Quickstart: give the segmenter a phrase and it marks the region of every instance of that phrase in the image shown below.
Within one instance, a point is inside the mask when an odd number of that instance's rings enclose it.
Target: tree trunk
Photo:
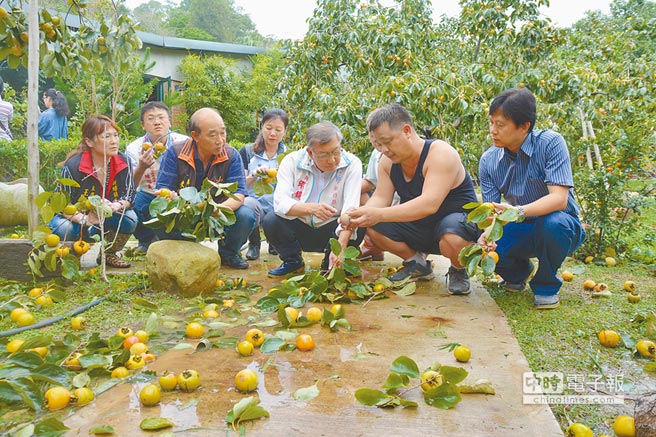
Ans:
[[[656,392],[652,392],[643,395],[638,398],[635,405],[635,413],[636,437],[656,437]]]

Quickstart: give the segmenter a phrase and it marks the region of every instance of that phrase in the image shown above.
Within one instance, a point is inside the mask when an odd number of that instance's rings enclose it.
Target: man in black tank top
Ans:
[[[427,254],[442,254],[452,262],[447,274],[449,294],[465,295],[470,293],[469,279],[464,268],[458,263],[458,255],[461,249],[477,240],[480,232],[475,224],[467,222],[467,215],[462,205],[477,200],[472,182],[464,167],[456,150],[446,142],[438,140],[423,140],[415,131],[411,116],[405,108],[397,104],[392,104],[377,109],[370,114],[367,120],[369,133],[383,153],[379,166],[377,189],[366,205],[350,212],[352,226],[368,227],[367,234],[377,247],[395,254],[404,259],[403,267],[388,278],[394,282],[409,278],[427,281],[433,277],[432,265],[426,258]],[[391,206],[395,191],[399,194],[401,201],[400,205]]]

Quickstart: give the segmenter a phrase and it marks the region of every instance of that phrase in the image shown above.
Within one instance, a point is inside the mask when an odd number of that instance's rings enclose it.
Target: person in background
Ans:
[[[77,187],[66,185],[58,188],[68,193],[70,203],[75,204],[83,194],[86,198],[93,195],[100,196],[104,204],[111,209],[112,215],[102,219],[92,210],[84,212],[79,211],[72,215],[58,214],[51,219],[49,226],[63,241],[73,241],[82,238],[87,241],[94,241],[90,238],[101,233],[100,222],[104,220],[105,241],[109,244],[105,249],[105,261],[108,266],[119,268],[128,268],[131,264],[121,259],[118,253],[124,246],[136,228],[137,220],[136,214],[131,208],[135,193],[131,168],[125,155],[119,152],[119,128],[110,118],[100,115],[88,117],[82,127],[82,139],[77,148],[66,157],[60,177],[74,179],[81,186]]]
[[[68,138],[68,123],[67,116],[69,113],[69,107],[66,98],[61,92],[51,88],[45,91],[43,95],[43,101],[44,105],[47,109],[39,115],[38,124],[38,134],[40,139],[44,141],[48,141]]]
[[[416,131],[410,113],[400,104],[390,104],[373,111],[368,118],[368,128],[373,142],[380,146],[383,153],[379,167],[377,188],[366,205],[350,212],[350,226],[368,227],[367,233],[377,247],[403,258],[403,267],[388,278],[393,281],[408,279],[430,280],[433,276],[432,263],[425,258],[427,253],[440,254],[449,259],[451,264],[447,274],[449,294],[465,295],[470,293],[470,284],[468,275],[457,259],[460,250],[478,239],[480,232],[475,224],[467,222],[467,212],[462,208],[466,203],[477,201],[472,181],[465,169],[456,150],[444,141],[422,139]],[[401,204],[393,205],[394,192],[399,194]]]
[[[236,198],[220,197],[214,200],[235,212],[235,223],[225,227],[224,238],[218,242],[218,250],[222,265],[238,269],[245,269],[249,267],[248,262],[241,257],[240,250],[255,226],[255,212],[242,204],[247,193],[243,164],[239,152],[226,143],[226,128],[223,118],[217,110],[212,108],[200,108],[189,118],[189,131],[192,138],[185,141],[176,142],[164,152],[156,185],[157,190],[167,188],[177,195],[178,190],[190,186],[200,190],[205,179],[228,184],[237,182],[237,190],[233,193]],[[174,232],[159,237],[161,238],[180,239]]]
[[[250,236],[246,259],[255,260],[259,258],[261,241],[260,232],[260,226],[262,218],[273,209],[273,194],[264,194],[259,196],[254,193],[253,186],[258,178],[270,178],[266,171],[278,168],[278,156],[284,153],[287,149],[283,140],[288,124],[288,116],[283,110],[275,108],[264,112],[261,123],[261,130],[255,142],[243,147],[240,151],[246,174],[246,182],[248,189],[248,197],[244,199],[244,204],[252,209],[256,215],[256,225]],[[275,250],[269,245],[269,253],[275,254]]]
[[[551,309],[560,306],[559,291],[562,283],[556,274],[566,257],[580,246],[586,237],[579,218],[579,208],[575,200],[573,190],[573,179],[568,148],[562,136],[554,131],[534,129],[536,118],[536,99],[528,88],[515,88],[504,91],[494,98],[490,106],[489,119],[489,129],[493,144],[482,156],[479,163],[479,173],[483,202],[493,202],[498,213],[512,207],[518,211],[518,221],[505,224],[502,238],[496,242],[487,242],[481,236],[481,242],[496,250],[500,258],[495,270],[504,280],[504,289],[513,292],[523,291],[529,282],[534,295],[533,301],[535,309]],[[538,261],[537,271],[530,258],[537,257]],[[502,195],[506,202],[500,204]]]
[[[155,159],[156,147],[158,153],[172,146],[174,142],[183,142],[189,139],[187,136],[171,131],[171,115],[168,106],[161,102],[151,101],[143,106],[140,113],[141,125],[146,134],[127,145],[125,153],[130,161],[134,174],[134,178],[137,189],[134,206],[139,222],[134,234],[138,241],[138,251],[145,253],[152,242],[157,241],[156,232],[142,224],[150,219],[149,206],[155,196],[155,187],[162,157]],[[150,145],[144,148],[144,144]]]
[[[14,110],[12,104],[4,100],[4,81],[0,76],[0,139],[11,141],[14,140],[9,127],[12,119]]]
[[[276,249],[282,262],[280,266],[268,271],[269,277],[280,277],[304,269],[304,262],[301,254],[303,250],[313,252],[324,252],[325,256],[321,266],[324,271],[330,268],[339,260],[330,250],[329,240],[336,236],[343,250],[348,245],[359,246],[363,236],[363,231],[359,237],[353,229],[347,229],[338,222],[340,216],[359,205],[360,186],[362,178],[362,163],[356,156],[343,150],[341,145],[342,134],[339,128],[327,120],[310,126],[306,133],[306,147],[286,155],[281,162],[277,175],[278,181],[274,194],[274,209],[265,216],[262,224],[267,240]]]

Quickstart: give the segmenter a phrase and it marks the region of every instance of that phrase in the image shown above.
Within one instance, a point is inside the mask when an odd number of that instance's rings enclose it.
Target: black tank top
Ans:
[[[476,202],[477,200],[471,178],[465,170],[465,177],[462,183],[458,187],[451,189],[439,208],[434,214],[418,220],[415,222],[425,225],[435,225],[446,216],[454,212],[465,212],[462,206],[469,202]],[[423,168],[425,161],[433,141],[427,139],[424,144],[414,176],[410,181],[406,181],[400,164],[392,164],[390,174],[391,180],[400,198],[401,204],[413,199],[421,195],[424,183]]]

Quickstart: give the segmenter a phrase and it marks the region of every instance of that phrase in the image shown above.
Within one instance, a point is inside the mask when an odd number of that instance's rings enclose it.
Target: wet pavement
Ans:
[[[159,373],[165,370],[180,372],[189,368],[200,371],[202,385],[195,393],[163,392],[161,404],[154,407],[141,406],[138,400],[139,389],[146,383],[122,383],[101,395],[89,405],[75,411],[64,422],[71,430],[68,435],[87,435],[93,426],[111,425],[119,436],[154,435],[139,429],[140,420],[152,417],[166,417],[174,423],[174,427],[160,432],[172,431],[179,436],[241,435],[225,423],[226,413],[240,400],[250,395],[258,396],[262,405],[270,414],[270,418],[245,422],[245,433],[250,436],[511,436],[562,436],[562,431],[548,406],[522,405],[522,373],[530,370],[502,312],[481,285],[473,281],[471,296],[450,296],[447,292],[443,275],[448,268],[448,260],[432,255],[437,279],[429,282],[420,282],[414,295],[402,297],[389,293],[390,298],[370,302],[366,305],[346,305],[345,317],[353,327],[351,331],[332,332],[318,324],[295,330],[313,335],[317,347],[311,352],[294,351],[265,354],[258,350],[250,357],[241,357],[231,348],[194,353],[193,349],[173,350],[161,354],[146,368]],[[379,389],[388,377],[391,362],[400,355],[411,357],[423,370],[437,361],[444,365],[464,367],[469,373],[468,382],[483,378],[493,381],[496,395],[463,394],[461,402],[450,411],[425,405],[420,390],[413,390],[404,397],[419,403],[417,408],[380,409],[361,405],[353,395],[358,388]],[[266,278],[266,270],[279,264],[278,258],[268,255],[264,244],[262,258],[245,271],[226,269],[221,272],[232,277],[240,276],[263,285],[263,292],[252,297],[254,301],[279,281]],[[237,392],[233,384],[236,373],[248,366],[260,374],[258,391],[247,395]],[[390,265],[399,265],[401,260],[389,254],[384,262],[364,262],[364,280],[373,280]],[[467,364],[457,363],[449,351],[439,349],[443,344],[461,342],[472,350],[472,358]],[[305,401],[295,400],[292,395],[296,390],[317,384],[319,396]],[[225,329],[225,336],[243,336],[252,325]],[[306,257],[311,267],[319,265],[320,255],[312,254]],[[266,334],[273,333],[274,326],[262,329]],[[323,308],[330,308],[329,304],[317,304]],[[179,341],[195,343],[181,337]]]

